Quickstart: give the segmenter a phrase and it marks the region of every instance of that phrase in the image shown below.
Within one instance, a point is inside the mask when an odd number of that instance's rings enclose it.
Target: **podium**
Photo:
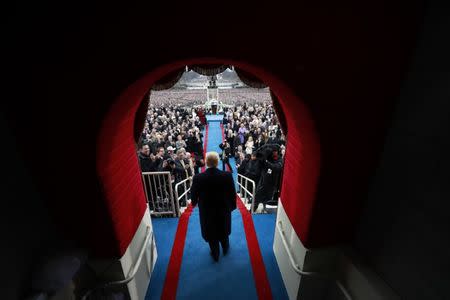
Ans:
[[[207,91],[207,104],[208,102],[212,111],[212,114],[217,114],[218,112],[218,108],[219,104],[218,99],[218,88],[215,84],[213,85],[208,86]]]
[[[217,114],[218,105],[217,101],[214,100],[210,102],[212,111],[212,114]]]

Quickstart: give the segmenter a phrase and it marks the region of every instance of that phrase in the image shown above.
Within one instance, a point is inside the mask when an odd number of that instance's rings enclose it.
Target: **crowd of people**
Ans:
[[[204,103],[205,91],[202,89],[167,89],[169,90],[153,91],[150,94],[150,102],[154,107],[173,106],[181,106],[187,108],[194,107],[192,106],[200,105]]]
[[[173,106],[154,107],[150,105],[141,138],[139,156],[142,172],[166,171],[170,171],[176,181],[179,181],[198,173],[200,168],[204,165],[203,158],[203,135],[204,121],[201,120],[202,112],[191,108],[186,108],[179,105]]]
[[[167,89],[169,90],[152,91],[150,95],[150,101],[155,107],[170,106],[194,107],[195,106],[204,104],[205,93],[205,89]],[[260,104],[265,103],[271,103],[271,97],[268,89],[239,88],[235,89],[219,90],[219,98],[222,103],[234,106],[242,105],[245,103],[256,103]]]
[[[236,168],[238,173],[254,181],[256,190],[253,209],[257,210],[259,202],[263,204],[265,210],[268,203],[276,203],[278,199],[283,162],[285,151],[285,137],[282,132],[274,110],[270,103],[247,105],[245,102],[244,105],[225,110],[223,120],[225,138],[219,146],[222,150],[221,156],[223,169],[227,166],[231,169],[230,158],[234,156],[236,163]]]
[[[256,185],[255,210],[260,202],[264,204],[277,201],[285,149],[285,138],[280,127],[274,110],[267,96],[259,98],[250,105],[245,102],[237,102],[230,108],[225,108],[223,112],[223,124],[225,140],[218,146],[222,149],[221,158],[223,168],[236,169],[238,173],[253,180]],[[168,105],[151,102],[140,141],[138,156],[142,172],[169,171],[173,185],[199,173],[204,166],[203,151],[203,130],[206,122],[205,114],[209,112],[190,106],[185,106],[183,102],[169,101]],[[236,165],[232,166],[230,162],[231,157],[235,158]]]
[[[148,111],[143,131],[140,139],[138,156],[142,172],[169,172],[170,176],[170,182],[153,180],[145,181],[146,188],[155,199],[149,199],[150,209],[160,209],[164,210],[164,206],[167,201],[167,194],[170,189],[169,184],[174,188],[176,184],[197,174],[204,165],[203,152],[203,142],[204,114],[202,111],[184,107],[177,105],[156,107],[150,104]],[[183,195],[185,188],[184,184],[178,187],[176,191],[179,195]],[[180,200],[180,206],[186,206],[186,196]],[[189,180],[187,187],[191,184]]]

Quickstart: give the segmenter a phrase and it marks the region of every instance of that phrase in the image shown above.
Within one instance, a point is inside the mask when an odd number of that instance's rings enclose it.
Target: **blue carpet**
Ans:
[[[272,294],[274,299],[288,299],[288,297],[275,256],[273,251],[274,233],[276,222],[276,214],[257,214],[253,216],[253,220],[255,229],[266,269],[267,275],[271,286]]]
[[[156,299],[160,299],[168,265],[171,253],[179,218],[152,218],[152,223],[154,232],[158,256],[151,278],[145,299],[145,300]]]
[[[192,213],[189,222],[177,293],[177,299],[257,299],[257,295],[252,270],[241,214],[237,209],[232,214],[232,233],[230,236],[230,252],[225,256],[220,257],[219,263],[214,263],[209,253],[209,245],[202,239],[199,220],[198,207]],[[222,134],[220,122],[209,122],[207,151],[212,151],[221,152],[219,145],[222,141]],[[206,119],[211,120],[211,116],[209,114]],[[230,163],[234,166],[234,162]]]
[[[230,237],[230,253],[225,257],[221,255],[219,263],[214,263],[209,254],[209,246],[201,237],[198,211],[196,207],[190,217],[180,273],[177,295],[177,299],[257,299],[257,294],[241,215],[239,211],[235,210],[232,215],[232,233]],[[158,258],[151,279],[145,300],[160,299],[169,260],[178,223],[178,218],[152,219],[158,253]],[[287,295],[273,251],[273,243],[276,215],[253,215],[254,225],[274,299],[288,299]],[[219,145],[222,141],[222,134],[219,119],[223,117],[207,115],[208,120],[213,120],[209,122],[208,137],[208,151],[221,152]],[[237,178],[234,158],[229,161],[233,168],[233,176]]]
[[[274,233],[276,222],[276,214],[266,214],[264,215],[252,215],[257,236],[267,273],[271,287],[274,299],[288,299],[287,293],[275,257],[273,250]],[[211,121],[209,129],[214,128],[214,135],[220,136],[220,140],[215,142],[215,144],[211,146],[219,150],[211,150],[220,152],[218,145],[222,140],[220,124]],[[230,163],[233,168],[233,176],[236,183],[237,174],[235,158],[230,159]],[[209,139],[214,138],[210,132]],[[215,146],[216,142],[218,146]],[[236,187],[237,189],[237,182]]]
[[[201,237],[198,209],[196,207],[191,216],[189,222],[178,287],[177,294],[177,299],[212,299],[216,300],[225,299],[257,299],[257,295],[252,270],[242,219],[240,212],[236,209],[232,214],[232,233],[230,236],[230,252],[225,256],[221,255],[218,263],[214,262],[209,254],[209,246]]]
[[[220,154],[221,153],[221,149],[219,148],[219,144],[222,143],[222,133],[221,129],[220,124],[219,122],[209,122],[208,133],[208,140],[207,151],[215,151],[219,153]]]
[[[210,121],[222,121],[223,119],[224,114],[223,116],[223,114],[211,115],[213,114],[209,114],[207,115],[206,116],[207,120]]]
[[[215,151],[221,154],[221,150],[219,147],[220,143],[222,143],[222,130],[220,126],[220,122],[209,122],[208,137],[208,142],[207,151]],[[237,172],[236,168],[235,159],[231,157],[230,162],[230,166],[231,164],[232,168],[233,177],[236,183],[237,177]],[[222,169],[222,161],[220,161],[219,164],[219,169]],[[207,119],[209,120],[210,116],[211,115],[207,115]],[[236,184],[236,189],[237,187],[237,182]]]
[[[266,269],[267,274],[271,287],[274,299],[288,299],[287,293],[275,257],[273,250],[274,233],[276,222],[276,214],[265,214],[263,215],[253,215],[253,218],[255,229]],[[220,153],[221,149],[217,146],[222,142],[222,134],[219,122],[210,122],[209,129],[208,151],[216,151]],[[233,176],[236,183],[237,173],[234,157],[229,161],[233,168]]]

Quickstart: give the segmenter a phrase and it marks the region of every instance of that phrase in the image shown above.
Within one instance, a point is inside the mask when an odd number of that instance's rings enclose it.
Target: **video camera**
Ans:
[[[256,152],[256,158],[259,160],[264,161],[272,158],[272,155],[274,151],[278,151],[279,154],[280,152],[280,146],[277,144],[265,144],[257,149]]]

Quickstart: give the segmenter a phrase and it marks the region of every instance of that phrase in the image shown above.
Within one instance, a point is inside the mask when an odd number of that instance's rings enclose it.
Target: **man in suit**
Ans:
[[[219,147],[222,151],[221,157],[222,161],[222,170],[225,171],[225,166],[226,164],[231,172],[233,170],[231,165],[229,161],[229,157],[230,158],[232,154],[231,147],[227,140],[225,139],[219,146]]]
[[[191,188],[191,198],[193,207],[198,204],[200,217],[201,231],[203,239],[208,242],[211,250],[211,255],[215,261],[218,261],[220,252],[219,242],[221,244],[224,256],[228,252],[229,246],[229,236],[231,233],[231,212],[236,209],[236,192],[233,178],[231,173],[221,171],[217,168],[219,161],[219,156],[217,152],[208,152],[206,155],[206,162],[207,170],[194,176]]]

